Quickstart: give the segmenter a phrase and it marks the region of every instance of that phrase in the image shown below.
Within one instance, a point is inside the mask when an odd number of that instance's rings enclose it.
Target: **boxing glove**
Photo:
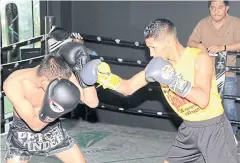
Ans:
[[[87,63],[80,72],[80,76],[83,82],[88,85],[93,85],[96,83],[100,84],[104,89],[108,88],[109,89],[116,90],[119,85],[120,85],[121,79],[120,77],[112,73],[111,74],[111,70],[108,64],[104,62],[103,63],[100,59],[96,59]]]
[[[69,80],[63,79],[54,79],[48,86],[46,90],[41,110],[40,111],[39,117],[41,121],[48,123],[53,121],[59,117],[71,111],[76,108],[76,107],[80,101],[80,92],[76,85],[75,85],[71,82]]]
[[[156,81],[160,83],[161,84],[169,86],[169,89],[176,93],[178,95],[182,97],[186,97],[186,96],[189,92],[191,90],[192,86],[191,82],[187,81],[183,79],[181,74],[176,74],[176,73],[172,65],[169,61],[162,59],[164,58],[159,57],[155,57],[150,61],[145,70],[145,74],[146,80],[150,82],[154,82]]]
[[[90,61],[90,57],[87,53],[86,47],[83,45],[79,43],[75,42],[70,42],[65,44],[60,47],[58,53],[63,57],[66,62],[72,69],[80,84],[82,88],[84,88],[88,87],[82,80],[79,74],[82,69],[86,63]]]

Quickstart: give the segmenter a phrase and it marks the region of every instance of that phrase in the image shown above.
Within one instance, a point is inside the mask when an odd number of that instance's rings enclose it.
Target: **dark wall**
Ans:
[[[70,31],[72,30],[72,21],[71,17],[72,15],[72,11],[71,7],[72,3],[71,1],[40,1],[40,7],[41,25],[41,33],[43,34],[45,33],[44,24],[45,16],[55,16],[55,25],[58,26],[62,27]]]
[[[124,39],[135,40],[139,40],[143,41],[143,31],[145,27],[150,21],[160,17],[169,19],[174,22],[176,26],[178,31],[178,35],[180,42],[186,45],[188,38],[197,22],[204,17],[208,16],[207,2],[203,1],[171,1],[149,2],[77,2],[72,2],[72,15],[73,21],[72,30],[90,34],[107,36],[112,37],[116,37]],[[230,2],[230,14],[236,16],[240,16],[239,8],[240,6],[240,1]]]
[[[199,20],[209,15],[208,14],[207,1],[172,1],[133,2],[135,1],[129,2],[125,1],[123,2],[91,2],[76,1],[68,2],[58,2],[52,1],[50,3],[52,7],[52,14],[58,18],[56,23],[69,30],[82,33],[115,38],[133,41],[139,41],[144,42],[143,35],[143,31],[145,27],[150,21],[160,17],[169,19],[174,22],[177,28],[178,36],[181,43],[186,47],[187,40],[193,29]],[[106,122],[140,126],[165,129],[170,130],[174,130],[172,123],[170,121],[166,120],[144,117],[140,117],[104,111],[98,111],[99,119]],[[137,50],[126,48],[122,48],[111,46],[85,43],[87,46],[96,50],[99,55],[104,56],[111,56],[130,59],[137,59],[145,61],[149,59],[147,51]],[[142,70],[141,68],[136,68],[112,65],[113,69],[113,72],[124,78],[129,78],[136,73]],[[163,110],[168,107],[163,103],[161,98],[155,101],[148,100],[141,103],[136,107],[147,108],[156,108],[160,110]],[[239,17],[240,15],[240,1],[235,1],[230,4],[230,14]]]

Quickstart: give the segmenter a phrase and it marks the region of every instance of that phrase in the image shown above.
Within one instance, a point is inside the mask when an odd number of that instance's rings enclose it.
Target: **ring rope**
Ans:
[[[99,36],[92,35],[86,34],[81,34],[81,37],[82,35],[84,41],[88,42],[99,43],[101,42],[102,43],[113,45],[117,45],[127,47],[141,49],[145,49],[147,48],[145,44],[138,41],[133,42],[133,41],[122,40],[117,38],[111,38]]]
[[[91,59],[99,59],[103,61],[111,64],[122,65],[132,66],[139,67],[143,67],[147,66],[148,62],[144,62],[140,60],[131,60],[120,58],[115,57],[103,56],[105,57],[101,56],[102,57],[98,56],[90,56]]]
[[[101,59],[101,60],[106,62],[109,63],[121,65],[126,65],[130,66],[128,65],[139,67],[143,67],[147,66],[148,63],[146,62],[144,62],[140,60],[129,60],[121,58],[111,57],[106,56],[102,57],[98,56],[89,56],[93,59]],[[0,66],[2,71],[3,67],[3,66],[15,64],[14,68],[15,66],[16,68],[19,64],[20,63],[28,61],[32,62],[30,61],[37,59],[42,58],[46,55],[42,55],[42,56],[35,57],[23,60],[13,62],[2,64]],[[227,71],[233,71],[238,72],[240,71],[240,67],[238,67],[226,66],[225,69]]]
[[[162,118],[170,119],[171,118],[180,118],[175,114],[177,113],[172,112],[168,112],[158,111],[143,109],[137,108],[139,109],[126,109],[119,107],[107,104],[100,102],[98,108],[98,109],[103,110],[113,111],[116,112],[132,114],[137,115],[153,117]],[[8,123],[12,121],[13,119],[13,117],[8,117],[8,118],[1,120],[1,124],[6,123]],[[231,125],[240,126],[240,121],[236,121],[230,120]],[[82,105],[84,105],[83,103]]]
[[[169,118],[175,116],[177,116],[176,113],[172,112],[156,111],[148,109],[136,108],[138,109],[127,109],[120,107],[119,107],[112,105],[107,104],[100,102],[98,107],[102,109],[103,110],[108,110],[112,111],[128,113],[136,114],[140,115],[138,114],[153,116]]]
[[[0,65],[2,69],[2,66],[11,65],[15,64],[14,68],[15,66],[16,68],[19,64],[20,63],[28,61],[30,61],[45,57],[45,55],[40,56],[31,58],[30,58],[23,60],[11,62],[3,64]],[[30,62],[30,64],[31,64],[31,63]]]
[[[230,55],[240,55],[240,50],[235,50],[237,51],[227,51],[227,54]]]
[[[236,55],[236,56],[240,55],[240,51],[227,51],[227,55]],[[213,57],[217,57],[218,55],[218,53],[208,53],[209,56]]]
[[[16,49],[18,47],[25,46],[31,44],[36,43],[40,41],[41,42],[45,40],[47,36],[48,35],[42,35],[26,40],[11,44],[1,48],[2,51],[8,51],[14,49]]]
[[[230,95],[221,95],[222,98],[226,99],[230,99],[238,101],[240,101],[240,96]],[[150,86],[152,85],[148,86],[145,86],[149,88],[146,88],[150,91],[159,91],[157,92],[161,91],[160,87],[156,85],[152,86],[154,85]]]
[[[104,37],[91,35],[85,34],[81,34],[81,37],[82,35],[84,41],[89,42],[99,43],[103,43],[111,45],[115,45],[127,47],[132,48],[142,49],[146,49],[147,48],[145,44],[141,43],[138,41],[133,42],[131,41],[122,40],[115,38],[116,39]],[[15,43],[11,44],[1,48],[3,50],[1,51],[6,51],[14,49],[21,46],[25,46],[31,44],[41,41],[45,41],[48,36],[48,34],[44,34],[46,35],[41,35],[30,39]]]
[[[236,121],[230,120],[230,122],[231,124],[236,126],[240,126],[240,121]]]
[[[178,115],[173,112],[167,112],[157,111],[142,109],[129,109],[119,108],[115,106],[110,105],[102,103],[100,103],[99,108],[99,109],[112,111],[125,113],[137,115],[148,116],[162,118],[169,118],[167,119],[174,118],[179,118]],[[236,126],[240,126],[240,121],[236,121],[230,120],[230,122],[231,124]]]
[[[125,65],[129,65],[141,67],[145,67],[148,63],[147,62],[143,62],[140,60],[135,60],[137,61],[131,60],[127,60],[120,58],[109,57],[103,56],[105,57],[93,56],[89,56],[93,59],[101,59],[101,60],[106,62],[109,63]],[[20,63],[28,61],[30,61],[29,65],[30,63],[31,65],[31,61],[34,60],[45,57],[45,55],[41,55],[43,56],[39,56],[31,58],[30,58],[23,60],[11,62],[3,64],[0,65],[1,69],[2,70],[4,66],[10,65],[14,65],[14,67],[17,67]]]
[[[226,66],[225,69],[226,71],[230,71],[239,72],[240,71],[240,67]]]
[[[99,43],[103,43],[111,45],[127,47],[132,48],[143,49],[147,49],[146,45],[145,44],[138,41],[133,42],[133,41],[122,40],[117,38],[113,38],[98,36],[86,34],[81,34],[81,37],[82,35],[84,41],[88,42]],[[11,44],[5,47],[0,48],[4,51],[11,50],[21,46],[24,46],[41,41],[41,42],[46,40],[48,36],[48,34],[44,34],[27,40]],[[227,51],[227,55],[240,55],[240,51]],[[217,56],[217,54],[208,54],[211,56]]]
[[[225,99],[229,99],[233,100],[240,101],[240,96],[225,95],[220,96],[223,97]],[[149,85],[151,86],[145,86],[147,91],[151,92],[152,91],[161,91],[160,87],[153,86]],[[4,91],[1,91],[1,93],[0,97],[6,96],[5,95]]]
[[[224,99],[232,99],[233,100],[240,101],[240,96],[236,96],[228,95],[223,95]]]

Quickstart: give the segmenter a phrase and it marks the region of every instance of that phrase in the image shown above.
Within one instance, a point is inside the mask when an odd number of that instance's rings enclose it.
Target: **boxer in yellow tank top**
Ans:
[[[229,120],[225,117],[220,97],[218,93],[214,68],[212,61],[208,54],[197,49],[182,46],[177,39],[176,28],[170,20],[164,19],[156,19],[147,26],[144,33],[146,44],[150,51],[150,55],[154,58],[149,63],[144,71],[142,71],[127,80],[119,77],[111,72],[109,65],[103,62],[94,60],[89,62],[83,67],[82,72],[88,72],[87,78],[81,77],[84,82],[92,81],[86,84],[88,85],[97,82],[105,88],[114,90],[126,96],[132,94],[149,82],[159,82],[166,99],[175,112],[184,120],[179,128],[175,141],[167,153],[164,163],[193,163],[197,162],[216,163],[238,163],[237,146],[234,139],[234,135]],[[88,69],[92,69],[92,73],[89,73]]]
[[[217,84],[215,76],[213,75],[211,81],[211,88],[209,92],[209,100],[207,105],[203,107],[200,106],[195,103],[192,102],[185,98],[183,98],[179,96],[173,92],[169,90],[168,86],[162,85],[161,86],[164,95],[166,99],[175,112],[184,120],[191,121],[201,121],[210,119],[218,116],[223,114],[224,110],[221,102],[221,98],[218,93]],[[173,62],[173,66],[176,72],[177,73],[181,73],[183,77],[183,79],[190,81],[192,83],[198,83],[194,81],[194,77],[196,76],[195,71],[195,61],[198,56],[199,55],[203,55],[199,49],[192,48],[186,47],[188,48],[185,48],[179,61],[175,64]],[[215,69],[212,65],[212,70],[214,75],[214,69]],[[205,79],[202,79],[198,82],[201,82]],[[201,97],[198,98],[201,99]]]

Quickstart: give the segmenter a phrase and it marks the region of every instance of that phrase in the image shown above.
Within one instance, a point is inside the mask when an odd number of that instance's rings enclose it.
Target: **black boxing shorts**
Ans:
[[[184,121],[179,128],[178,133],[173,144],[170,148],[166,156],[166,161],[170,163],[230,163],[239,163],[239,160],[237,150],[237,145],[235,141],[233,131],[231,125],[229,121],[224,114],[216,117],[208,120],[195,122]]]
[[[19,161],[28,161],[30,160],[32,155],[47,156],[55,155],[64,151],[71,149],[75,143],[75,141],[68,134],[64,128],[63,129],[59,120],[57,120],[49,124],[43,129],[39,132],[36,132],[32,131],[24,121],[14,116],[13,121],[10,127],[7,138],[6,143],[6,150],[5,159],[7,160],[11,159]]]

